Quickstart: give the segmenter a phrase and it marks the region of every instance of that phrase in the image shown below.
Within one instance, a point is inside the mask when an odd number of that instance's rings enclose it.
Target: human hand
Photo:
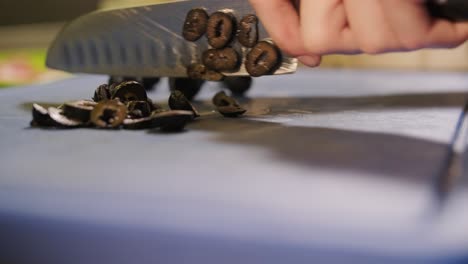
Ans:
[[[465,42],[468,38],[468,22],[455,22],[431,17],[428,13],[424,0],[298,0],[250,0],[260,19],[274,41],[283,51],[292,56],[298,57],[300,61],[309,66],[316,66],[320,64],[321,56],[328,54],[357,54],[361,53],[374,54],[396,51],[411,51],[426,48],[453,48]]]

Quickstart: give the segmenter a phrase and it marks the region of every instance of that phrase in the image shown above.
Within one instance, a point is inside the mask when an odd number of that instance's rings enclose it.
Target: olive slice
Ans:
[[[245,66],[247,71],[251,76],[255,77],[259,77],[264,75],[271,74],[280,66],[282,61],[281,54],[278,48],[272,43],[268,41],[261,41],[255,45],[247,55],[246,57]]]
[[[128,115],[132,118],[142,118],[150,116],[154,106],[147,101],[132,101],[128,103],[127,102]]]
[[[209,16],[205,10],[201,8],[197,8],[190,10],[187,14],[186,18],[183,25],[182,35],[185,40],[192,41],[196,41],[202,37],[205,33],[207,28]]]
[[[123,82],[128,81],[137,81],[137,78],[133,77],[123,76],[125,77],[114,76],[110,76],[110,77],[108,81],[108,85],[110,86],[114,84],[117,85]]]
[[[103,100],[107,100],[111,99],[111,95],[110,86],[106,84],[102,84],[104,85],[101,85],[95,90],[94,95],[92,99],[96,102],[99,102]]]
[[[165,111],[167,112],[153,113],[151,116],[139,119],[125,119],[123,125],[125,129],[128,129],[136,130],[141,129],[148,129],[159,128],[164,131],[179,131],[184,129],[187,123],[193,120],[193,112],[189,111],[177,110]]]
[[[222,48],[228,45],[232,41],[233,37],[236,27],[236,20],[234,16],[230,13],[220,11],[214,13],[209,17],[206,32],[207,39],[209,44],[214,48]]]
[[[108,101],[103,101],[97,104],[93,110],[91,114],[91,122],[95,125],[100,128],[116,128],[120,126],[126,118],[127,114],[127,107],[122,103],[117,100],[106,100]]]
[[[74,119],[70,118],[65,115],[64,116],[63,110],[54,107],[50,107],[49,109],[48,107],[48,112],[51,119],[62,127],[74,128],[77,127],[84,125],[84,122]]]
[[[241,96],[245,94],[251,87],[253,82],[253,78],[249,76],[227,76],[223,81],[223,85],[231,91],[233,95]]]
[[[90,121],[90,118],[92,110],[93,110],[97,103],[92,101],[85,100],[81,100],[79,101],[69,102],[64,104],[63,109],[63,114],[69,118],[81,121],[81,122],[86,123]]]
[[[235,118],[240,116],[246,113],[247,110],[239,106],[231,105],[227,106],[223,106],[217,107],[218,112],[224,116],[227,117],[231,118]]]
[[[182,92],[187,99],[191,101],[198,93],[201,89],[202,86],[204,82],[203,80],[192,79],[188,78],[180,78],[176,77],[178,78],[169,78],[169,83],[170,91],[172,92],[177,90],[178,91]]]
[[[225,71],[229,72],[230,71],[234,71],[238,69],[240,65],[240,57],[237,51],[232,48],[225,48],[223,49],[210,49],[206,51],[202,54],[202,60],[204,65],[209,69],[221,72]]]
[[[195,118],[200,116],[198,112],[188,99],[185,96],[181,91],[176,90],[171,93],[171,94],[168,101],[169,107],[173,110],[181,110],[190,111],[194,114]]]
[[[112,93],[112,99],[118,99],[123,103],[127,103],[131,101],[146,101],[147,99],[147,95],[146,91],[143,86],[139,83],[135,81],[127,81],[121,83],[113,88]]]
[[[45,127],[58,126],[58,124],[52,119],[51,118],[47,109],[42,106],[38,104],[33,104],[32,113],[33,119],[30,124],[31,126],[36,127]]]
[[[146,117],[134,119],[129,118],[124,120],[123,123],[123,129],[134,130],[149,129],[154,128],[154,124],[153,117],[151,116],[147,116],[149,117]]]
[[[196,63],[195,64],[191,64],[187,69],[187,74],[189,78],[197,80],[216,81],[221,81],[223,80],[225,76],[221,73],[213,70],[208,69],[205,65]]]
[[[227,94],[223,91],[221,91],[214,96],[212,100],[213,104],[216,106],[219,113],[226,117],[237,117],[244,114],[246,111],[246,109],[242,108],[239,104],[234,98],[227,96]]]
[[[193,120],[194,116],[192,111],[174,110],[176,111],[169,111],[160,113],[154,116],[156,122],[162,131],[169,132],[175,132],[182,131],[189,122]]]
[[[220,92],[219,92],[213,97],[212,102],[215,106],[219,107],[224,106],[234,105],[238,105],[238,102],[233,98],[229,96],[223,91],[222,91]]]
[[[259,36],[258,31],[258,19],[256,15],[250,14],[251,15],[247,15],[242,18],[239,24],[239,29],[237,34],[237,38],[239,42],[240,43],[244,46],[250,48],[254,47],[255,45],[258,41]]]

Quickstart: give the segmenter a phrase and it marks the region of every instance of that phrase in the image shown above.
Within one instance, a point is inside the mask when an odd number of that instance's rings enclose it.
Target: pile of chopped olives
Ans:
[[[149,129],[159,129],[166,132],[175,132],[182,131],[188,123],[199,117],[200,113],[191,102],[193,95],[189,98],[183,93],[184,89],[190,90],[191,86],[179,83],[179,89],[173,89],[168,100],[169,109],[165,109],[160,105],[155,103],[148,97],[143,85],[135,81],[125,81],[120,83],[110,85],[104,84],[97,87],[94,93],[93,100],[82,100],[65,103],[58,107],[52,107],[46,108],[38,104],[33,104],[32,112],[33,118],[31,122],[31,127],[54,128],[75,128],[128,129],[132,130]],[[235,100],[223,92],[218,94],[212,100],[219,113],[227,117],[238,117],[247,112]]]

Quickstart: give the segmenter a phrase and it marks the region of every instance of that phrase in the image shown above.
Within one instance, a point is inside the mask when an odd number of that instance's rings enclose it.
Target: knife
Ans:
[[[210,49],[206,38],[202,38],[196,42],[186,41],[182,36],[182,28],[187,12],[194,8],[203,7],[209,13],[228,8],[233,11],[238,20],[245,15],[255,13],[248,0],[181,0],[168,3],[105,11],[97,11],[81,17],[68,24],[59,34],[49,49],[46,63],[48,67],[75,73],[82,73],[105,74],[113,76],[154,77],[187,77],[186,67],[195,62],[200,62],[203,51]],[[468,20],[468,0],[428,0],[427,5],[430,12],[433,16],[456,20]],[[273,74],[281,74],[294,73],[298,65],[297,59],[283,54],[281,66]],[[248,75],[242,60],[240,69],[233,73],[223,73],[234,76],[243,76]],[[241,55],[244,60],[248,50],[236,42],[233,46]],[[259,28],[259,39],[265,39],[269,36],[260,21]]]
[[[107,74],[113,76],[151,77],[187,77],[186,67],[195,62],[200,62],[202,53],[209,48],[207,39],[203,37],[196,42],[186,41],[182,36],[182,28],[186,15],[191,9],[201,7],[206,9],[209,14],[219,10],[230,8],[239,21],[244,15],[255,13],[248,0],[183,0],[168,3],[106,11],[98,11],[79,18],[67,25],[57,37],[50,47],[47,56],[47,67],[78,73],[84,73]],[[281,65],[273,74],[295,73],[298,63],[297,59],[283,55]],[[226,75],[243,76],[248,74],[242,61],[240,69],[233,73],[223,73]],[[248,51],[235,41],[233,46],[244,59]],[[260,22],[259,27],[259,39],[267,39],[268,35]]]

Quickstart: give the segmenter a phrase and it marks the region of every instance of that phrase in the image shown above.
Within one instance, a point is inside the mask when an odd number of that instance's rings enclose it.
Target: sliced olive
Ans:
[[[176,90],[171,93],[171,94],[168,101],[169,107],[173,110],[181,110],[190,111],[194,114],[195,118],[200,116],[198,112],[188,99],[185,96],[181,91]]]
[[[112,99],[119,99],[122,103],[127,103],[131,101],[146,101],[147,99],[147,94],[143,86],[139,83],[135,81],[127,81],[121,83],[114,88],[111,92],[112,92]]]
[[[155,115],[154,118],[155,123],[159,126],[162,131],[171,132],[175,132],[183,130],[188,123],[193,120],[193,112],[189,111],[177,110],[169,111],[160,113]]]
[[[250,14],[251,15],[247,15],[242,18],[239,24],[239,28],[237,38],[240,43],[244,46],[250,48],[254,47],[255,45],[258,41],[259,36],[258,31],[258,19],[256,15]]]
[[[238,102],[233,98],[229,96],[223,91],[220,91],[222,92],[218,92],[213,98],[212,101],[214,105],[218,107],[222,106],[237,105],[238,105]]]
[[[194,79],[186,78],[169,78],[169,84],[171,92],[176,91],[176,90],[182,92],[187,99],[191,101],[198,93],[201,89],[202,86],[204,82],[203,80]]]
[[[63,114],[69,118],[81,121],[81,122],[86,123],[90,121],[90,118],[92,110],[93,110],[97,103],[92,101],[84,100],[79,100],[81,101],[69,102],[64,104],[63,109]]]
[[[113,85],[116,86],[121,83],[123,82],[130,81],[135,81],[141,83],[145,90],[150,91],[154,90],[156,85],[160,82],[160,78],[158,77],[143,77],[145,78],[137,77],[121,77],[111,76],[109,79],[108,84],[109,86]]]
[[[214,48],[224,48],[232,41],[234,33],[236,29],[236,21],[234,16],[230,13],[219,11],[212,14],[209,18],[207,27],[206,32],[208,43]]]
[[[187,123],[193,120],[193,112],[189,111],[175,110],[170,111],[155,113],[148,117],[139,119],[126,119],[123,124],[125,129],[147,129],[160,128],[165,131],[178,131],[183,130]]]
[[[139,118],[135,119],[125,119],[123,123],[123,128],[126,129],[133,130],[148,129],[155,128],[153,118],[152,116],[148,116],[148,117]]]
[[[93,98],[94,101],[97,102],[104,100],[108,100],[111,98],[111,94],[109,85],[105,84],[101,85],[95,90],[95,92]]]
[[[206,51],[202,54],[202,60],[204,65],[208,68],[213,70],[222,72],[223,71],[234,71],[239,68],[241,59],[237,51],[232,48],[225,48],[223,49],[210,49]]]
[[[64,116],[63,110],[57,108],[51,107],[49,109],[48,107],[48,112],[51,119],[62,127],[66,127],[71,128],[78,127],[84,125],[84,122],[74,119],[70,118],[65,115]]]
[[[149,103],[151,102],[145,101],[132,101],[128,103],[127,102],[128,115],[132,118],[142,118],[150,116],[152,111],[153,111],[153,105]]]
[[[47,109],[42,106],[38,104],[33,104],[32,112],[33,118],[33,119],[30,124],[31,126],[38,127],[48,127],[55,126],[59,125],[49,116],[49,113]]]
[[[202,37],[205,33],[207,28],[209,16],[205,10],[201,8],[195,8],[188,12],[184,23],[183,28],[182,34],[185,39],[189,41],[196,41]]]
[[[107,101],[103,101],[97,104],[93,110],[91,114],[91,122],[95,125],[100,128],[116,128],[120,126],[126,118],[127,114],[127,107],[122,103],[117,100],[109,100]]]
[[[208,69],[205,65],[201,64],[193,64],[188,67],[187,68],[187,74],[189,78],[194,79],[210,81],[219,81],[223,80],[225,76],[223,74],[213,70]]]
[[[273,73],[280,65],[282,60],[280,51],[275,45],[270,42],[266,41],[261,41],[253,47],[247,55],[245,64],[247,72],[254,77],[258,77],[269,74]]]
[[[216,106],[219,113],[226,117],[237,117],[244,114],[246,111],[246,109],[242,108],[239,104],[234,98],[230,97],[223,91],[218,93],[213,97],[212,101],[215,106]]]
[[[226,117],[233,118],[238,117],[244,114],[247,110],[239,106],[234,106],[228,105],[230,106],[225,106],[217,107],[218,112],[222,114],[222,115]]]

